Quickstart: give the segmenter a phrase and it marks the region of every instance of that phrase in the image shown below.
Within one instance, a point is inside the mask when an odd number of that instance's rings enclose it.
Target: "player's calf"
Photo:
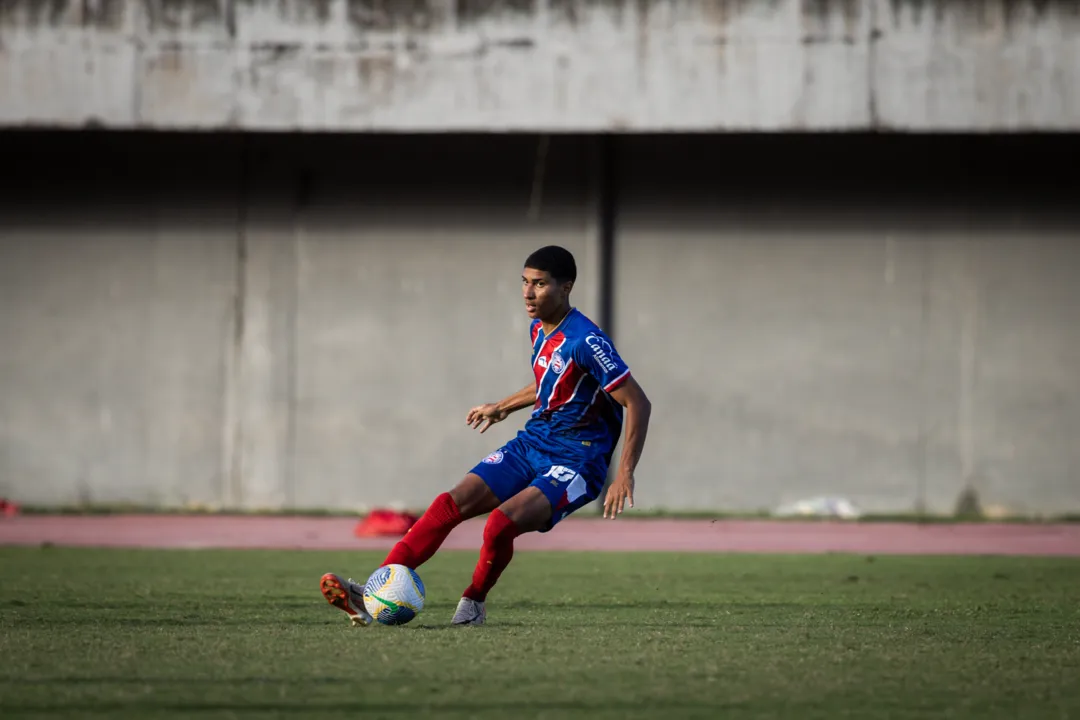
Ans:
[[[553,519],[554,501],[538,487],[533,485],[519,492],[491,513],[484,528],[483,543],[470,586],[465,590],[451,624],[458,625],[468,624],[479,625],[486,621],[486,597],[512,559],[514,552],[514,541],[520,534],[549,528]],[[572,512],[574,506],[566,505]]]
[[[481,478],[473,474],[469,474],[450,491],[437,496],[422,516],[394,547],[381,565],[400,564],[415,570],[426,562],[434,555],[453,529],[466,520],[491,511],[498,506],[498,499]]]
[[[500,509],[496,509],[490,515],[484,529],[483,541],[478,562],[474,570],[471,585],[463,592],[463,597],[482,604],[488,593],[492,589],[511,560],[514,552],[514,540],[521,532],[511,519]]]
[[[397,542],[380,566],[397,564],[416,569],[432,557],[453,529],[465,519],[450,493],[445,492],[437,496],[426,511],[399,542]]]

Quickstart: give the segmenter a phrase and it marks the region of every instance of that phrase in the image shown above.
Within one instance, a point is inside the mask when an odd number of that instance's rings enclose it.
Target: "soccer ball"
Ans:
[[[379,568],[370,576],[364,587],[363,599],[366,611],[378,622],[385,625],[404,625],[414,619],[423,609],[426,595],[423,582],[415,571],[403,565],[391,564]]]

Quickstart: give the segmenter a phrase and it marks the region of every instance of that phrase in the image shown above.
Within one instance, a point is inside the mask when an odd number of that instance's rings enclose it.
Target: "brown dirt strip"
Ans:
[[[636,519],[624,516],[614,521],[589,518],[565,520],[549,534],[528,533],[515,542],[517,550],[650,551],[760,553],[951,554],[1054,556],[1080,556],[1080,524],[931,524],[770,521]],[[0,519],[0,545],[153,548],[222,548],[332,550],[388,549],[398,538],[357,538],[352,535],[357,519],[280,516],[181,516],[155,515],[59,516],[27,515]],[[483,518],[464,523],[451,534],[443,548],[477,550],[481,544]]]

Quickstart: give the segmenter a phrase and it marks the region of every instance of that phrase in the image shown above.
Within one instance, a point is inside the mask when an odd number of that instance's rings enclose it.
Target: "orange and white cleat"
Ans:
[[[363,599],[363,586],[356,583],[351,579],[346,580],[333,573],[328,573],[322,576],[320,583],[320,588],[323,595],[331,605],[345,612],[349,617],[353,626],[369,626],[373,620],[372,616],[365,610]]]

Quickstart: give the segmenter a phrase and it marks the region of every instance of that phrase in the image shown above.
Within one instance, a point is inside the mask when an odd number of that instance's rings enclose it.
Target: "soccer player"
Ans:
[[[604,519],[614,519],[633,503],[634,472],[642,452],[651,413],[651,403],[604,331],[571,305],[570,296],[576,277],[576,264],[571,252],[557,246],[544,246],[526,259],[522,276],[525,309],[531,321],[533,383],[500,401],[471,408],[465,422],[482,433],[517,410],[532,406],[532,414],[516,437],[478,463],[454,488],[439,495],[384,560],[382,565],[399,564],[416,569],[432,557],[453,529],[465,520],[488,513],[479,560],[451,621],[453,625],[482,625],[486,619],[486,598],[513,557],[515,538],[525,532],[549,532],[559,521],[599,497],[625,419],[627,429],[618,471],[604,500]],[[354,625],[370,625],[372,618],[363,607],[363,585],[330,573],[321,578],[320,589],[330,604],[346,612]]]

